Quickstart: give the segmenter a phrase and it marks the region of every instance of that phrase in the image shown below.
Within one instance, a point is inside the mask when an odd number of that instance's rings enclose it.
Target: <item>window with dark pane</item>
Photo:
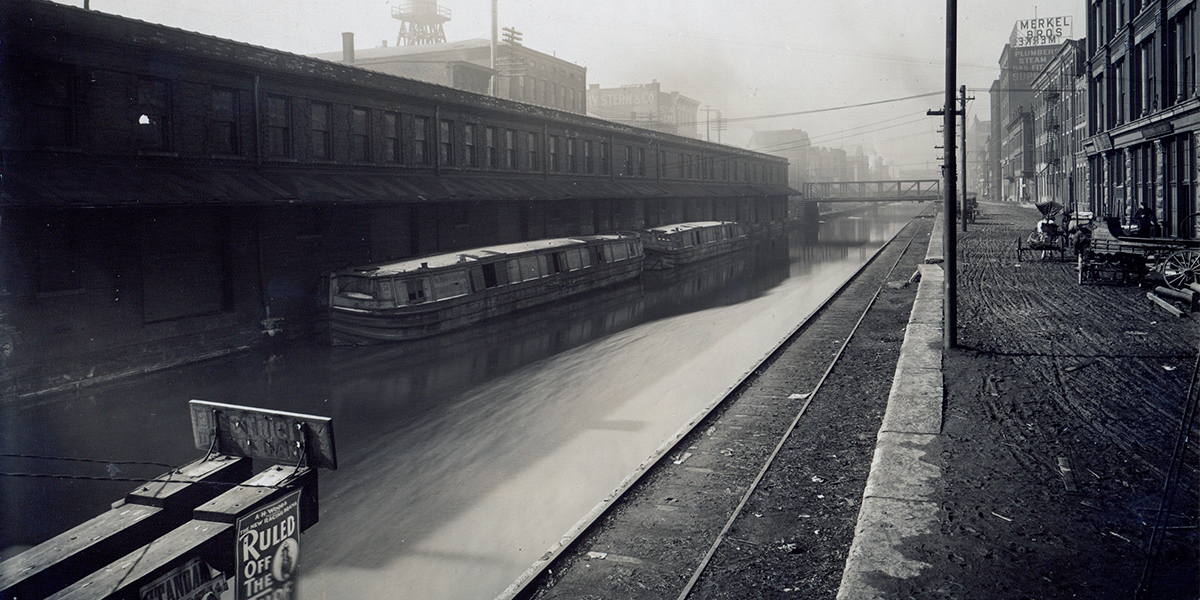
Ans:
[[[332,158],[331,145],[330,118],[331,109],[330,104],[315,102],[310,107],[311,116],[310,121],[310,150],[312,158],[322,160],[328,160]]]
[[[169,83],[164,79],[141,77],[136,82],[135,105],[134,139],[136,148],[140,150],[164,151],[169,149]]]
[[[291,157],[290,101],[288,97],[271,95],[266,98],[264,119],[265,131],[265,146],[264,151],[268,157]]]
[[[353,108],[351,112],[351,159],[355,161],[370,161],[369,113],[367,109],[363,108]]]
[[[240,152],[238,121],[239,114],[237,92],[231,89],[215,88],[212,91],[212,150],[213,154],[236,155]]]

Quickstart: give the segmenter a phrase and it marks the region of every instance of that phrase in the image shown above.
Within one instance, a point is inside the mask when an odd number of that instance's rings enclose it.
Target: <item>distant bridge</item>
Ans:
[[[803,194],[800,200],[804,202],[877,202],[920,201],[937,200],[941,198],[941,180],[886,180],[882,181],[826,182],[804,183]]]

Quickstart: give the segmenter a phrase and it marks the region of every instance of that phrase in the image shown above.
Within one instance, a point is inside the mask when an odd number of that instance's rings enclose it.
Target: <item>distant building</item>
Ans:
[[[992,84],[989,90],[990,108],[991,116],[987,147],[987,156],[984,171],[985,183],[982,196],[994,201],[1007,199],[1002,195],[1001,156],[1002,137],[996,125],[1001,122],[1001,100],[1002,96],[1001,81],[997,78]]]
[[[991,131],[990,121],[979,120],[978,116],[974,116],[967,129],[966,185],[968,190],[984,197],[985,170],[987,165],[988,147]]]
[[[491,82],[495,79],[495,96],[585,115],[586,68],[518,44],[501,44],[497,51],[497,61],[503,59],[507,65],[503,71],[491,69],[491,42],[482,38],[456,42],[356,49],[345,44],[342,52],[314,54],[313,57],[442,85],[476,93],[488,93]]]
[[[1088,125],[1084,148],[1091,174],[1086,193],[1097,216],[1115,216],[1127,221],[1141,203],[1146,203],[1157,215],[1164,237],[1196,238],[1200,205],[1197,163],[1200,159],[1200,80],[1197,67],[1198,44],[1197,0],[1156,1],[1094,0],[1088,3],[1086,61],[1088,76]]]
[[[1057,52],[1062,42],[1073,36],[1073,22],[1070,16],[1018,20],[999,58],[1000,76],[992,89],[991,99],[993,103],[992,138],[1000,141],[999,152],[991,156],[993,167],[1000,176],[999,193],[1001,199],[1017,201],[1025,200],[1032,201],[1035,195],[1034,184],[1035,179],[1032,118],[1034,98],[1032,83],[1034,78]]]
[[[853,181],[852,170],[848,167],[847,153],[844,149],[817,147],[811,147],[810,152],[810,157],[808,161],[808,181],[815,182],[842,182]]]
[[[1034,140],[1035,199],[1040,202],[1055,201],[1072,210],[1091,210],[1078,190],[1086,178],[1086,165],[1077,162],[1085,133],[1079,125],[1086,122],[1086,88],[1081,90],[1077,80],[1083,75],[1082,41],[1067,40],[1053,56],[1047,65],[1033,80],[1034,96],[1033,108]]]
[[[648,84],[638,84],[622,86],[617,88],[602,88],[596,83],[587,88],[587,115],[629,125],[693,138],[697,137],[697,115],[700,103],[677,92],[662,92],[658,80]]]
[[[847,155],[847,174],[851,181],[866,181],[872,179],[871,175],[870,160],[863,152],[860,146],[854,155]]]
[[[801,189],[804,183],[809,182],[808,175],[808,165],[811,149],[810,138],[805,131],[798,129],[757,131],[752,136],[748,145],[748,149],[787,158],[789,166],[788,178],[790,187]]]

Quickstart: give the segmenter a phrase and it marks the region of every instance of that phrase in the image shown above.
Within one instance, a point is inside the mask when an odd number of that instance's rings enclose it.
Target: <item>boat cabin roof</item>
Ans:
[[[735,222],[729,221],[705,221],[701,222],[690,222],[667,225],[650,228],[649,231],[656,233],[674,233],[689,230],[716,226],[721,225],[726,225],[735,224]]]
[[[397,261],[371,264],[352,268],[347,272],[369,276],[393,276],[414,274],[420,271],[428,271],[441,268],[480,262],[490,258],[526,254],[531,252],[576,246],[590,242],[629,240],[637,238],[628,234],[601,234],[597,235],[544,239],[491,246],[412,258]]]

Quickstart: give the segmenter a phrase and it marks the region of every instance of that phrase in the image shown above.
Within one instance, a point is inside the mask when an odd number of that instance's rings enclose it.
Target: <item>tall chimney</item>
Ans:
[[[343,42],[343,62],[346,64],[354,64],[355,60],[354,53],[354,32],[342,32]]]

